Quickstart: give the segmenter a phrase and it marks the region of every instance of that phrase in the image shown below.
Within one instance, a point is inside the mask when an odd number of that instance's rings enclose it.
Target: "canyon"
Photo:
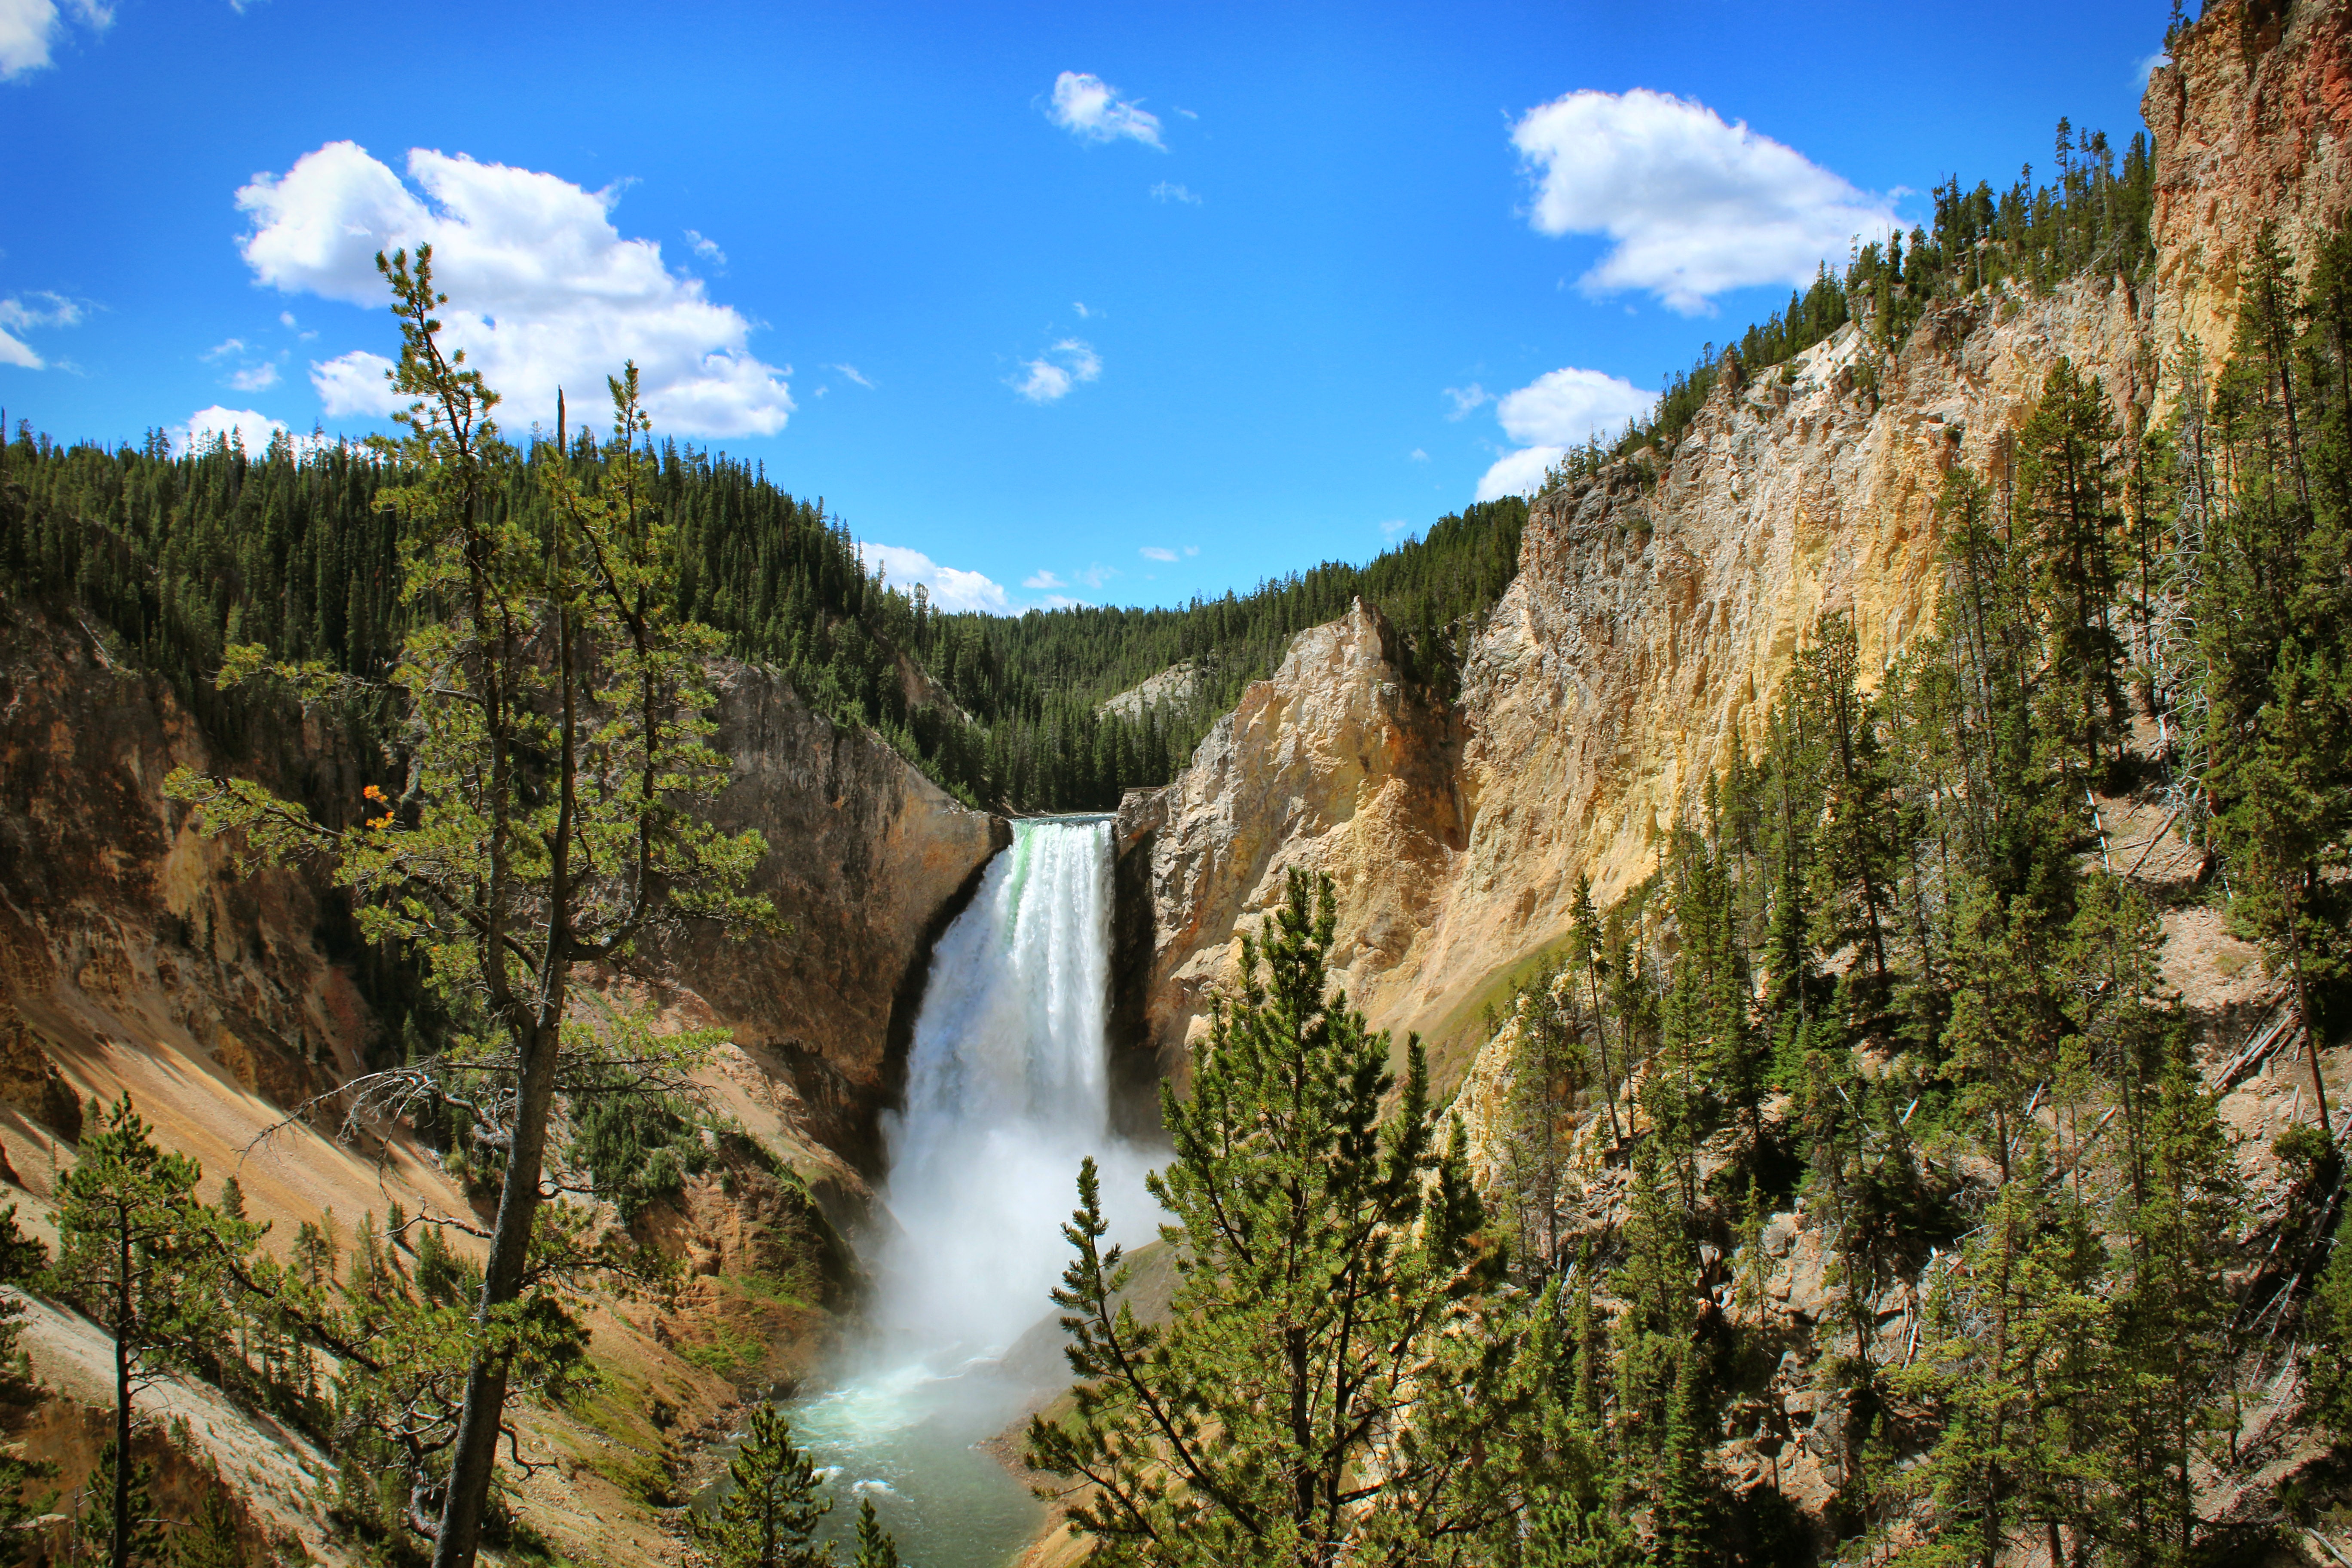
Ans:
[[[2157,153],[2154,268],[1941,302],[1894,349],[1856,321],[1784,364],[1743,375],[1729,367],[1679,440],[1541,495],[1529,511],[1515,581],[1471,636],[1456,693],[1408,679],[1392,627],[1370,605],[1300,635],[1163,789],[1129,793],[1112,823],[1111,1114],[1122,1131],[1149,1132],[1158,1080],[1181,1084],[1212,999],[1236,983],[1238,942],[1279,900],[1293,868],[1330,876],[1339,900],[1336,974],[1373,1026],[1422,1036],[1475,1142],[1489,1136],[1513,1037],[1491,1019],[1563,942],[1580,879],[1606,904],[1655,868],[1659,842],[1740,747],[1754,747],[1796,654],[1824,614],[1850,613],[1868,673],[1934,628],[1943,574],[1935,497],[1954,465],[1993,471],[2061,357],[2098,376],[2123,418],[2160,423],[2188,374],[2211,376],[2229,349],[2240,266],[2265,223],[2298,259],[2352,206],[2352,16],[2342,6],[2222,0],[2151,74],[2144,103]],[[179,695],[68,612],[16,604],[0,607],[0,1169],[35,1232],[92,1100],[131,1092],[163,1138],[204,1162],[207,1191],[231,1170],[278,1242],[330,1209],[348,1224],[391,1203],[462,1214],[473,1202],[436,1152],[397,1127],[344,1139],[320,1099],[364,1069],[383,1028],[362,993],[363,953],[337,890],[301,870],[257,869],[196,833],[158,787],[173,765],[216,766],[355,805],[362,772],[352,741],[315,714],[288,713],[215,734]],[[1008,820],[956,803],[876,735],[835,725],[767,669],[724,668],[717,741],[734,766],[717,819],[768,837],[755,884],[791,924],[786,935],[679,944],[661,987],[633,986],[677,1025],[719,1025],[732,1037],[703,1075],[713,1104],[774,1155],[784,1175],[732,1166],[697,1177],[647,1226],[687,1272],[669,1298],[599,1305],[592,1325],[615,1388],[601,1413],[532,1412],[525,1436],[555,1468],[518,1489],[521,1511],[566,1551],[617,1564],[664,1562],[694,1458],[741,1399],[792,1388],[848,1330],[860,1286],[845,1261],[813,1299],[779,1303],[730,1285],[799,1256],[832,1256],[874,1222],[887,1112],[901,1103],[931,952],[1014,835]],[[252,1534],[341,1561],[324,1508],[331,1467],[313,1446],[188,1384],[160,1386],[155,1412],[188,1415],[207,1459],[247,1498]],[[106,1388],[88,1327],[42,1308],[26,1331],[36,1373],[60,1396],[16,1435],[75,1476],[92,1462]],[[2168,916],[2168,974],[2194,999],[2210,1056],[2236,1045],[2269,1004],[2249,949],[2193,911]],[[1800,1314],[1822,1291],[1820,1238],[1795,1215],[1776,1216],[1780,1300]],[[2231,1120],[2249,1134],[2277,1122],[2292,1083],[2263,1069],[2231,1086]],[[2189,876],[2150,813],[2116,802],[2116,821],[2143,833],[2151,877]],[[1181,667],[1134,699],[1137,707],[1190,689]],[[1580,1200],[1605,1210],[1614,1189],[1597,1179]]]

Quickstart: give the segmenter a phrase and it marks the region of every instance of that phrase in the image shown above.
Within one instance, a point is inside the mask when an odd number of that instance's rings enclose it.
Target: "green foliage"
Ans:
[[[731,1460],[723,1497],[713,1508],[688,1515],[688,1532],[702,1563],[709,1568],[823,1568],[833,1561],[831,1548],[813,1544],[817,1525],[832,1506],[813,1460],[792,1442],[789,1423],[772,1405],[757,1405]],[[860,1519],[858,1563],[865,1564],[870,1504]],[[895,1552],[883,1537],[884,1562],[895,1561]]]
[[[679,1095],[631,1093],[625,1081],[615,1080],[606,1093],[576,1091],[570,1158],[589,1173],[596,1194],[614,1201],[623,1224],[630,1223],[649,1204],[679,1196],[686,1178],[707,1168],[710,1156],[693,1110]]]
[[[152,1497],[152,1464],[135,1460],[125,1466],[121,1443],[110,1440],[100,1448],[95,1466],[81,1489],[79,1510],[72,1517],[72,1548],[78,1560],[119,1568],[165,1568],[167,1561],[162,1519],[155,1514]]]
[[[659,555],[678,620],[713,627],[729,653],[780,668],[816,710],[845,726],[868,726],[965,800],[1034,810],[1108,807],[1126,788],[1164,784],[1248,682],[1272,672],[1295,632],[1339,617],[1359,595],[1389,616],[1407,677],[1441,695],[1451,693],[1471,626],[1515,575],[1526,503],[1515,498],[1471,506],[1361,566],[1328,563],[1233,594],[1166,610],[1076,607],[1014,617],[938,611],[920,584],[904,593],[866,570],[845,525],[815,502],[781,490],[759,468],[676,444],[639,449],[625,477],[611,450],[584,437],[565,450],[487,442],[478,455],[478,499],[541,550],[557,531],[551,466],[591,492],[620,484],[661,521]],[[399,694],[382,689],[430,604],[405,595],[400,501],[417,474],[410,456],[371,447],[276,442],[256,454],[231,441],[175,456],[159,435],[136,447],[62,447],[27,432],[0,445],[0,586],[23,598],[72,606],[131,662],[162,672],[228,751],[250,750],[288,727],[283,704],[256,689],[217,689],[212,675],[257,646],[273,660],[353,678],[315,691],[314,713],[331,718],[364,756],[402,738]],[[1101,710],[1106,699],[1182,661],[1198,673],[1190,699],[1129,716]],[[288,781],[316,816],[338,826],[376,810],[295,763]]]
[[[1054,1299],[1064,1310],[1077,1409],[1066,1424],[1031,1421],[1030,1463],[1079,1483],[1070,1495],[1072,1525],[1094,1532],[1106,1563],[1329,1563],[1372,1560],[1412,1543],[1420,1562],[1454,1562],[1509,1512],[1506,1499],[1477,1460],[1486,1435],[1510,1416],[1514,1339],[1489,1312],[1502,1259],[1478,1236],[1484,1217],[1454,1148],[1431,1114],[1424,1059],[1415,1039],[1396,1109],[1383,1120],[1390,1045],[1326,988],[1335,908],[1331,884],[1291,873],[1285,903],[1244,950],[1243,988],[1194,1051],[1191,1097],[1162,1096],[1174,1153],[1149,1184],[1171,1219],[1161,1233],[1177,1253],[1181,1278],[1166,1327],[1145,1326],[1118,1296],[1128,1277],[1120,1248],[1100,1247],[1106,1227],[1092,1160],[1079,1173],[1079,1206],[1065,1231],[1076,1252]]]
[[[892,1535],[881,1529],[870,1497],[860,1500],[852,1568],[899,1568],[899,1560]]]
[[[233,1271],[256,1244],[261,1228],[207,1207],[194,1194],[201,1170],[194,1160],[157,1146],[126,1095],[89,1118],[75,1167],[58,1184],[55,1213],[60,1247],[45,1281],[47,1290],[82,1311],[112,1339],[116,1405],[106,1494],[87,1506],[85,1533],[107,1532],[112,1568],[126,1568],[155,1550],[151,1512],[138,1492],[147,1468],[129,1461],[136,1393],[164,1376],[213,1367],[232,1321],[229,1290]]]
[[[2352,1211],[2347,1211],[2332,1238],[2328,1261],[2319,1279],[2308,1309],[2310,1335],[2306,1358],[2312,1380],[2314,1415],[2333,1427],[2340,1439],[2352,1441]]]
[[[173,1531],[169,1561],[172,1568],[245,1568],[251,1562],[238,1530],[236,1513],[224,1489],[206,1489],[193,1517]]]

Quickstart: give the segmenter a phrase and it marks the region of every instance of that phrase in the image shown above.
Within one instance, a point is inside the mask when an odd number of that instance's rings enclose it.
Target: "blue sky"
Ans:
[[[12,191],[0,219],[0,405],[63,439],[134,440],[144,429],[382,428],[374,361],[395,344],[367,262],[377,244],[431,237],[515,431],[551,416],[552,386],[592,396],[625,353],[646,363],[664,429],[761,463],[780,484],[826,501],[902,580],[927,575],[949,603],[1172,602],[1333,558],[1363,560],[1405,531],[1540,470],[1544,449],[1622,418],[1674,369],[1786,300],[1788,277],[1886,216],[1916,222],[1933,183],[2046,171],[2060,114],[2126,141],[2168,7],[2157,0],[1983,1],[1966,9],[1699,0],[1495,5],[744,5],[358,7],[302,0],[0,0],[0,131]]]

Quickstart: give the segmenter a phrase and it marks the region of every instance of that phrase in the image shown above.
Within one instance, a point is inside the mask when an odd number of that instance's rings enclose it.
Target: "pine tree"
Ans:
[[[852,1568],[899,1568],[900,1562],[893,1537],[880,1527],[871,1498],[861,1499]]]
[[[217,1487],[205,1492],[193,1518],[174,1531],[171,1543],[170,1568],[245,1568],[252,1561],[241,1539],[235,1513],[225,1489]]]
[[[1326,986],[1336,907],[1332,885],[1291,873],[1285,902],[1244,950],[1244,986],[1194,1051],[1190,1098],[1162,1090],[1174,1153],[1150,1187],[1171,1217],[1162,1233],[1180,1258],[1181,1279],[1164,1328],[1143,1325],[1118,1295],[1128,1276],[1119,1247],[1100,1246],[1106,1228],[1092,1161],[1079,1173],[1080,1205],[1065,1231],[1076,1252],[1054,1299],[1064,1310],[1076,1411],[1060,1425],[1034,1418],[1027,1445],[1033,1467],[1073,1479],[1071,1524],[1097,1537],[1097,1559],[1107,1564],[1280,1563],[1305,1568],[1369,1559],[1416,1541],[1449,1562],[1511,1510],[1508,1480],[1477,1462],[1495,1423],[1510,1419],[1514,1336],[1476,1332],[1502,1258],[1477,1236],[1484,1218],[1456,1150],[1430,1112],[1426,1063],[1415,1039],[1397,1106],[1384,1120],[1389,1045]]]
[[[826,1568],[833,1561],[830,1547],[814,1544],[815,1530],[832,1505],[814,1461],[793,1443],[788,1422],[773,1405],[756,1406],[730,1466],[725,1495],[715,1508],[688,1514],[688,1533],[708,1568]],[[865,1524],[871,1516],[869,1502],[860,1522],[860,1565],[864,1563]]]
[[[550,1131],[561,1099],[595,1087],[599,1066],[620,1050],[635,1056],[637,1081],[671,1088],[712,1043],[709,1034],[657,1038],[632,1014],[584,1030],[571,1014],[575,970],[635,952],[640,942],[690,926],[773,926],[772,910],[741,889],[765,846],[758,833],[719,834],[700,815],[727,777],[726,761],[711,747],[715,632],[680,618],[674,605],[676,527],[664,508],[635,364],[609,381],[614,420],[601,474],[583,482],[556,447],[534,454],[543,512],[503,507],[499,477],[512,458],[490,416],[499,398],[477,372],[444,353],[428,247],[377,261],[393,291],[403,344],[392,390],[414,401],[395,417],[407,435],[376,448],[405,468],[411,481],[378,494],[404,521],[404,595],[432,612],[408,631],[391,684],[404,699],[410,784],[397,802],[367,785],[382,812],[338,828],[253,782],[173,772],[165,793],[196,807],[205,833],[237,833],[261,857],[320,861],[354,894],[362,933],[422,956],[436,999],[464,1018],[459,1041],[432,1062],[378,1075],[346,1095],[347,1115],[400,1117],[451,1099],[499,1109],[499,1125],[481,1129],[501,1152],[500,1194],[474,1318],[478,1333],[435,1537],[435,1568],[471,1568],[488,1505],[514,1356],[510,1326],[530,1315]],[[226,650],[221,685],[263,680],[320,700],[345,689],[331,671],[247,647]]]
[[[95,1466],[83,1485],[80,1505],[73,1522],[73,1537],[87,1555],[79,1560],[107,1563],[115,1568],[165,1568],[163,1521],[155,1513],[152,1498],[152,1465],[134,1458],[125,1464],[123,1447],[111,1438],[99,1451]]]
[[[60,1247],[50,1278],[52,1290],[89,1315],[111,1339],[115,1407],[110,1450],[117,1458],[107,1477],[113,1494],[103,1500],[110,1568],[126,1568],[152,1548],[152,1525],[135,1492],[145,1468],[131,1460],[137,1391],[171,1373],[206,1365],[227,1338],[227,1271],[251,1250],[260,1229],[203,1205],[194,1194],[201,1170],[193,1159],[157,1147],[126,1093],[110,1109],[92,1108],[95,1131],[85,1131],[76,1168],[60,1184],[56,1212]]]

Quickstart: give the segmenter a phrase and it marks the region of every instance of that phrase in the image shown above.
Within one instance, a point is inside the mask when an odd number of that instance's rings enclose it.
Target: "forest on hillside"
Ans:
[[[967,804],[1018,812],[1109,808],[1126,789],[1165,784],[1248,682],[1272,673],[1296,632],[1337,618],[1359,595],[1383,611],[1400,637],[1395,654],[1407,677],[1442,700],[1451,696],[1469,639],[1515,575],[1528,502],[1513,497],[1467,507],[1362,565],[1328,562],[1238,591],[1168,608],[1076,607],[1009,616],[946,612],[866,568],[848,529],[824,501],[782,489],[758,465],[667,441],[656,450],[658,499],[674,523],[676,582],[683,612],[719,630],[731,654],[780,668],[814,707],[845,725],[869,727]],[[20,421],[13,440],[0,431],[0,589],[75,609],[134,660],[165,676],[209,723],[235,725],[237,707],[208,689],[226,647],[247,642],[372,679],[385,671],[404,632],[397,527],[379,497],[404,479],[363,445],[277,439],[257,454],[224,440],[192,452],[152,430],[139,445],[60,444]],[[2147,263],[2153,155],[2137,134],[2118,164],[2107,139],[2059,122],[2053,181],[1937,187],[1932,226],[1859,247],[1842,277],[1824,270],[1783,309],[1673,378],[1650,418],[1569,454],[1546,481],[1556,489],[1621,458],[1667,452],[1722,377],[1761,374],[1858,319],[1882,347],[1898,343],[1931,300],[2004,284],[2038,289],[2084,272],[2135,275]],[[537,466],[560,460],[592,483],[606,460],[585,431],[561,455],[539,439],[503,448],[500,505],[545,527]],[[1108,699],[1181,662],[1192,671],[1180,700],[1107,710]]]
[[[1271,672],[1295,632],[1338,617],[1359,595],[1382,608],[1401,631],[1400,659],[1414,679],[1447,689],[1473,624],[1514,575],[1527,502],[1516,498],[1468,507],[1360,567],[1331,562],[1216,598],[1168,609],[1067,608],[1012,616],[938,611],[920,584],[903,592],[864,566],[849,531],[821,500],[796,497],[726,456],[665,442],[657,455],[658,500],[676,525],[674,569],[682,612],[722,633],[730,653],[782,668],[814,707],[845,725],[870,727],[966,803],[1017,811],[1108,808],[1127,788],[1164,784],[1248,681]],[[209,690],[226,647],[247,642],[372,679],[386,670],[408,622],[399,592],[399,531],[379,497],[404,477],[366,448],[341,442],[311,447],[282,436],[257,455],[228,442],[178,453],[157,433],[137,447],[59,446],[25,425],[0,449],[0,583],[15,595],[71,607],[112,634],[127,658],[163,675],[211,723],[235,723],[234,706]],[[544,526],[540,466],[560,458],[544,442],[508,454],[499,504]],[[1103,710],[1108,698],[1182,659],[1200,672],[1188,700],[1127,713]],[[606,459],[585,433],[562,459],[593,484]]]

